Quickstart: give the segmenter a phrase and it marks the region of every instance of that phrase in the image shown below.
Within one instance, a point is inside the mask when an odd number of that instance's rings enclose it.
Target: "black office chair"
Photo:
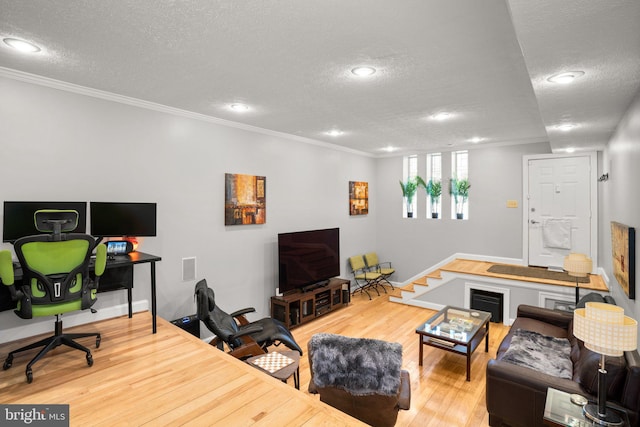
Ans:
[[[255,308],[246,308],[229,314],[220,309],[216,304],[214,291],[208,285],[204,278],[195,285],[195,295],[197,302],[197,316],[216,337],[209,343],[223,349],[226,344],[230,350],[229,354],[242,359],[266,353],[269,346],[282,344],[291,349],[303,354],[302,350],[284,324],[276,319],[266,318],[253,322],[247,321],[245,314],[255,312]]]
[[[53,234],[43,234],[23,237],[15,241],[14,248],[23,272],[22,283],[14,283],[14,272],[9,251],[4,251],[0,259],[0,277],[9,290],[13,300],[17,302],[16,314],[23,319],[30,319],[34,317],[56,316],[55,335],[10,352],[4,362],[3,369],[7,370],[12,366],[14,355],[27,350],[43,347],[37,355],[28,363],[25,371],[28,384],[33,381],[32,366],[51,350],[61,345],[65,345],[85,352],[88,365],[93,366],[93,360],[90,350],[74,341],[74,339],[92,336],[96,336],[96,349],[100,344],[100,333],[81,333],[67,334],[63,333],[61,315],[69,312],[88,309],[95,303],[99,277],[103,274],[106,263],[106,249],[104,245],[96,245],[96,240],[90,235],[66,232],[76,228],[78,215],[77,211],[42,210],[35,213],[36,230]],[[89,277],[89,264],[94,247],[96,249],[95,280]]]

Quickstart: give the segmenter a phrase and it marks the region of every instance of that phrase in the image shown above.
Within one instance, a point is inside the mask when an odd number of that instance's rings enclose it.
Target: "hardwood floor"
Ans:
[[[544,279],[532,277],[508,275],[490,272],[489,268],[497,264],[492,262],[463,259],[458,258],[443,266],[438,270],[431,272],[425,276],[418,279],[412,283],[422,285],[426,285],[429,278],[440,278],[440,271],[453,272],[481,276],[515,280],[540,284],[550,285],[575,288],[575,280],[564,281],[560,280]],[[589,283],[581,283],[580,288],[584,290],[593,290],[603,292],[609,292],[604,280],[600,275],[594,274],[589,274]],[[535,269],[540,267],[531,267]]]
[[[479,346],[472,356],[471,381],[466,382],[466,358],[462,356],[428,346],[424,346],[424,364],[421,368],[418,363],[419,343],[415,329],[435,312],[427,309],[389,302],[387,296],[374,297],[370,302],[365,295],[357,293],[348,307],[321,317],[292,331],[297,341],[305,351],[312,334],[323,332],[335,333],[355,337],[366,337],[398,342],[403,345],[403,368],[409,371],[411,379],[411,410],[399,412],[397,426],[457,426],[480,427],[488,426],[488,416],[485,401],[485,371],[488,360],[494,357],[498,346],[508,331],[508,327],[501,324],[490,323],[489,352],[484,353],[484,345]],[[310,377],[307,357],[303,357],[300,364],[301,374],[301,390],[306,393]]]
[[[147,312],[135,314],[132,319],[123,317],[101,321],[68,330],[101,331],[102,341],[100,348],[94,349],[95,340],[87,338],[78,341],[91,347],[95,365],[88,367],[83,353],[61,346],[34,365],[34,383],[26,384],[24,370],[26,364],[36,353],[30,352],[15,357],[12,368],[0,373],[0,402],[4,404],[69,404],[71,426],[229,426],[251,425],[274,426],[331,426],[362,425],[350,417],[298,391],[291,384],[285,384],[222,352],[162,319],[158,319],[158,334],[150,334],[151,315]],[[35,339],[0,345],[0,357],[4,358],[9,351]]]
[[[32,384],[25,383],[24,366],[33,354],[15,357],[12,369],[0,372],[0,402],[39,404],[69,403],[71,410],[71,425],[83,426],[158,425],[244,425],[255,424],[267,426],[362,425],[353,419],[319,402],[318,396],[308,394],[309,371],[306,353],[300,360],[301,391],[294,390],[292,378],[284,384],[219,351],[159,318],[158,335],[149,334],[150,314],[137,312],[133,319],[117,318],[75,328],[84,331],[99,330],[103,336],[100,349],[92,349],[95,364],[89,368],[82,353],[62,348],[57,349],[34,366],[34,380]],[[397,426],[488,426],[485,404],[485,366],[509,328],[499,324],[491,323],[488,354],[480,345],[472,357],[471,382],[465,380],[466,364],[465,357],[429,347],[424,347],[424,366],[418,366],[418,336],[414,329],[432,314],[431,310],[389,302],[385,294],[370,301],[365,295],[355,294],[350,305],[293,330],[294,337],[305,351],[310,336],[321,331],[357,337],[367,337],[399,342],[403,347],[403,368],[410,372],[412,394],[410,411],[400,411]],[[20,343],[0,344],[0,357],[4,358],[11,349],[18,347]],[[91,338],[82,343],[93,346]]]

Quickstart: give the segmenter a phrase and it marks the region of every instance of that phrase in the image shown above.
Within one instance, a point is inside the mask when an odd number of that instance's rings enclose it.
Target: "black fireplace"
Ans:
[[[470,305],[471,309],[479,310],[491,313],[491,322],[499,323],[503,322],[503,301],[504,295],[501,293],[492,292],[478,289],[470,289],[470,298],[471,302]]]

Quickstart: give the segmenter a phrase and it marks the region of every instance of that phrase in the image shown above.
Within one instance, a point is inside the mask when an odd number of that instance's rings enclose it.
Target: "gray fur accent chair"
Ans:
[[[401,369],[402,361],[402,348],[400,344],[365,338],[354,338],[331,334],[320,333],[313,336],[308,344],[308,354],[311,376],[309,392],[313,394],[320,393],[320,400],[370,425],[382,427],[395,425],[399,409],[410,409],[410,380],[408,371]]]

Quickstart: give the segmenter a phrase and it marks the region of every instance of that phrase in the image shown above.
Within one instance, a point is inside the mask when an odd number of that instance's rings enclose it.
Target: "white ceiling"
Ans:
[[[394,0],[195,0],[191,1],[89,0],[0,0],[0,37],[22,38],[40,45],[43,51],[28,56],[0,43],[0,75],[15,76],[15,70],[217,118],[338,145],[374,155],[386,155],[385,146],[395,146],[399,152],[416,152],[474,146],[468,141],[475,136],[483,138],[479,144],[515,144],[548,141],[557,153],[569,147],[588,150],[603,148],[640,87],[640,0]],[[554,73],[577,70],[586,73],[572,85],[556,85],[545,80]],[[357,65],[372,65],[379,71],[371,78],[357,78],[349,71]],[[252,108],[241,114],[228,110],[229,103],[244,102]],[[567,121],[578,125],[572,132],[561,132],[554,127]],[[429,116],[444,111],[453,113],[449,120],[437,122]],[[324,132],[336,128],[345,132],[339,137],[327,136]]]

